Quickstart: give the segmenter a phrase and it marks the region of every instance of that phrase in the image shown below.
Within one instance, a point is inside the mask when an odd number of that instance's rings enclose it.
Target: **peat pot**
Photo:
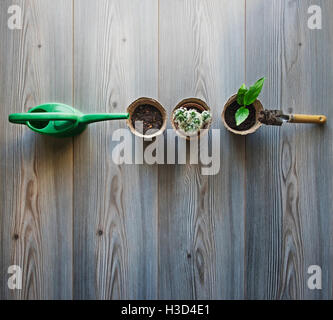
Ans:
[[[162,105],[157,101],[151,98],[142,97],[134,101],[127,109],[129,116],[127,120],[127,124],[133,134],[139,137],[144,138],[152,138],[161,135],[165,131],[167,122],[167,117],[166,112]]]
[[[198,133],[194,135],[187,135],[184,131],[180,129],[174,119],[174,114],[176,110],[182,107],[182,108],[189,109],[194,109],[201,113],[204,111],[206,111],[210,112],[210,109],[207,104],[203,101],[197,98],[187,98],[178,103],[174,109],[173,109],[171,117],[171,123],[174,130],[176,131],[177,135],[188,140],[197,139],[207,133],[211,125],[212,119],[210,119]]]

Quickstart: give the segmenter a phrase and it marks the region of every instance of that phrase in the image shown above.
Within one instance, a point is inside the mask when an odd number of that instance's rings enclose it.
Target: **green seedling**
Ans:
[[[244,122],[248,117],[249,115],[249,111],[247,107],[255,102],[261,91],[262,90],[265,78],[264,77],[260,79],[255,83],[255,84],[248,89],[245,84],[242,85],[238,91],[237,96],[237,102],[241,107],[236,111],[235,115],[236,125],[238,126]]]

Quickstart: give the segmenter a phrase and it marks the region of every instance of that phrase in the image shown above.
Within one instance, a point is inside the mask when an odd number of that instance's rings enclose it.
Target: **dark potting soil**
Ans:
[[[283,115],[281,110],[262,110],[259,115],[258,120],[262,123],[268,125],[273,125],[280,126],[284,123],[283,122],[281,118]]]
[[[134,111],[131,117],[132,124],[135,129],[135,122],[138,121],[142,121],[143,123],[143,135],[144,133],[145,135],[148,130],[153,130],[157,131],[162,127],[163,123],[163,117],[160,111],[160,110],[153,106],[148,104],[144,104],[137,107]]]
[[[227,109],[226,107],[225,116],[225,120],[229,127],[235,130],[240,131],[244,131],[249,129],[256,124],[256,111],[254,106],[252,105],[246,107],[249,109],[249,115],[247,119],[242,123],[238,126],[236,125],[235,114],[237,110],[241,107],[237,102],[238,101],[234,101]]]

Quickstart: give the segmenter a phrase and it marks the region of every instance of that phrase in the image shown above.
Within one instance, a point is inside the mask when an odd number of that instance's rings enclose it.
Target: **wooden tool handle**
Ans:
[[[325,123],[327,119],[326,116],[322,115],[314,115],[296,114],[292,114],[291,116],[290,114],[290,118],[289,122],[294,123],[308,123],[323,124]]]

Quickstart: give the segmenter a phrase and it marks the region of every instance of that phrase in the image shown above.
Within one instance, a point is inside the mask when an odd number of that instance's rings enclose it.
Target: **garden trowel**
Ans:
[[[322,115],[317,115],[295,114],[285,114],[280,110],[262,110],[260,113],[258,120],[262,123],[267,125],[271,125],[280,126],[284,123],[288,122],[291,123],[305,123],[324,124],[326,121],[326,116]]]

